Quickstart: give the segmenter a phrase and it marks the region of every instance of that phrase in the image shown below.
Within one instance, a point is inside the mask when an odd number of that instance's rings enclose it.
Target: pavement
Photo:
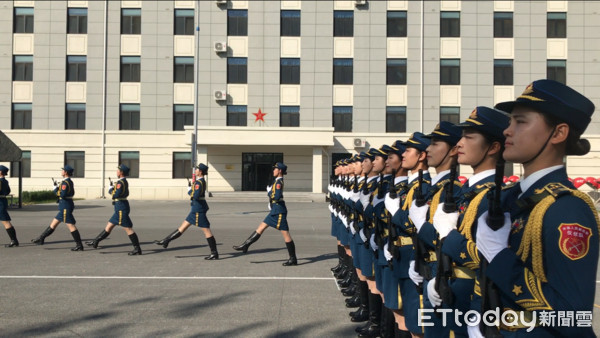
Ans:
[[[209,200],[211,229],[217,241],[220,259],[216,261],[203,260],[210,252],[201,229],[191,227],[178,239],[172,241],[168,249],[152,244],[153,240],[161,239],[177,228],[190,210],[188,201],[139,201],[131,200],[131,216],[143,250],[143,256],[128,256],[131,244],[124,231],[117,227],[97,250],[86,247],[84,252],[70,252],[74,244],[66,226],[62,223],[42,247],[31,244],[30,239],[37,237],[48,225],[57,212],[55,204],[40,204],[9,210],[21,244],[18,248],[0,248],[0,337],[34,336],[39,337],[139,337],[158,336],[181,337],[353,337],[356,324],[350,322],[344,302],[329,269],[338,263],[335,241],[330,235],[330,216],[325,203],[288,202],[290,232],[296,244],[299,266],[287,267],[280,265],[289,258],[282,236],[275,229],[268,229],[245,255],[230,248],[244,241],[256,228],[268,212],[266,202],[220,202]],[[75,218],[83,240],[93,239],[105,226],[112,213],[112,204],[106,200],[76,200]],[[8,237],[3,231],[0,235],[0,244],[8,243]],[[599,333],[600,323],[594,319],[594,329]],[[600,318],[597,305],[593,315]],[[595,304],[600,303],[596,293]]]

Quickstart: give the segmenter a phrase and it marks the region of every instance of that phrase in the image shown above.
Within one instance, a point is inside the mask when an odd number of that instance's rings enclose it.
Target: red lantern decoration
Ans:
[[[464,176],[459,176],[458,179],[462,184],[466,184],[465,183],[467,180],[468,179]]]
[[[588,185],[594,189],[598,189],[597,180],[593,177],[587,177],[585,180]]]
[[[577,189],[582,186],[586,182],[584,178],[580,177],[578,177],[573,180],[573,184]]]
[[[503,176],[503,182],[506,184],[508,181],[508,177],[507,176]]]
[[[509,177],[508,180],[509,181],[513,183],[515,183],[519,181],[519,177],[515,175],[513,175]]]

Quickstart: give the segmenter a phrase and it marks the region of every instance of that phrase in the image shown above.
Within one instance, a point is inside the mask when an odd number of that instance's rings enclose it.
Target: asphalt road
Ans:
[[[325,203],[288,203],[291,234],[296,244],[299,266],[285,268],[281,265],[288,257],[283,239],[278,231],[269,228],[247,254],[238,253],[230,247],[242,242],[253,232],[267,213],[266,203],[210,202],[209,218],[221,258],[218,262],[203,260],[210,251],[201,230],[192,227],[166,249],[151,243],[156,239],[161,239],[177,228],[188,213],[190,207],[186,201],[131,201],[133,222],[142,246],[143,256],[127,256],[132,247],[124,231],[117,227],[98,249],[86,249],[82,252],[70,252],[73,242],[66,226],[61,224],[42,247],[28,242],[46,228],[56,213],[56,204],[45,204],[9,210],[22,245],[17,248],[0,248],[0,336],[76,337],[116,336],[225,337],[353,337],[356,325],[350,322],[341,295],[329,270],[337,262],[335,241],[330,235],[330,217]],[[111,201],[101,200],[76,201],[75,217],[83,240],[93,239],[103,228],[112,214]],[[8,243],[7,235],[0,232],[0,244]],[[595,319],[594,326],[599,333],[600,324]],[[595,304],[600,304],[596,294]]]

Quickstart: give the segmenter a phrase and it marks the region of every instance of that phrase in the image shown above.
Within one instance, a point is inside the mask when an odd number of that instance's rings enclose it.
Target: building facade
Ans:
[[[475,107],[514,99],[533,79],[550,78],[566,83],[600,104],[600,1],[385,1],[363,0],[329,1],[5,1],[1,3],[0,70],[0,127],[23,151],[23,190],[46,190],[65,162],[74,166],[78,197],[91,198],[105,196],[109,177],[115,178],[118,162],[131,166],[131,198],[156,199],[185,199],[186,180],[191,177],[194,118],[197,113],[196,158],[210,166],[209,191],[263,191],[275,160],[288,164],[287,191],[324,192],[333,162],[352,153],[407,138],[414,131],[430,132],[441,119],[456,122],[465,119]],[[582,158],[566,158],[570,176],[594,176],[600,152],[600,117],[596,113],[585,135],[592,142],[592,152]],[[512,174],[520,174],[520,167],[512,166]],[[461,168],[466,176],[471,168]]]

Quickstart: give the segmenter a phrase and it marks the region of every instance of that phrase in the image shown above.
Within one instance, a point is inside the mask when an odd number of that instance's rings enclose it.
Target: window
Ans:
[[[174,105],[173,110],[174,108],[173,115],[173,130],[184,130],[184,125],[193,125],[193,105]]]
[[[14,10],[14,22],[13,33],[34,33],[34,8],[30,7],[25,8],[16,7]]]
[[[140,130],[140,104],[120,104],[120,120],[119,122],[120,130]]]
[[[567,38],[567,31],[566,33],[567,27],[566,21],[567,17],[565,12],[552,12],[547,14],[547,38]]]
[[[82,103],[67,103],[66,108],[65,129],[85,129],[86,111],[86,105]]]
[[[386,109],[386,132],[390,133],[395,132],[406,132],[406,107],[402,106],[388,106]]]
[[[387,59],[387,79],[386,83],[389,85],[405,85],[407,82],[406,78],[407,72],[406,63],[407,63],[406,59]]]
[[[247,83],[247,58],[236,58],[230,57],[227,61],[228,65],[227,74],[228,83]]]
[[[283,36],[300,36],[301,28],[301,12],[298,10],[281,10],[280,35]]]
[[[228,10],[228,14],[227,31],[229,36],[248,36],[248,10]]]
[[[227,108],[227,126],[247,126],[247,106],[229,105]]]
[[[440,121],[445,121],[450,122],[454,124],[458,124],[460,121],[460,107],[440,107]]]
[[[299,127],[299,114],[300,106],[280,106],[280,127]]]
[[[86,62],[87,56],[67,56],[67,82],[86,82]]]
[[[300,84],[300,58],[282,58],[280,62],[280,84]]]
[[[494,12],[494,38],[513,38],[513,12]]]
[[[121,34],[141,34],[141,9],[121,9]]]
[[[140,56],[122,56],[121,58],[120,81],[123,82],[140,82]]]
[[[407,37],[407,11],[387,11],[387,37]]]
[[[334,11],[334,37],[353,37],[354,19],[354,11]]]
[[[499,59],[494,59],[494,85],[513,85],[513,60]]]
[[[555,80],[562,83],[566,85],[566,60],[547,60],[547,79]]]
[[[13,63],[13,81],[32,81],[33,75],[33,55],[15,55],[13,58],[14,62]]]
[[[460,12],[442,11],[444,12],[440,12],[440,37],[460,37]]]
[[[440,59],[440,85],[460,85],[460,59]]]
[[[172,178],[190,178],[191,180],[192,175],[191,152],[173,152],[173,161]]]
[[[333,106],[333,122],[334,132],[352,132],[352,107],[348,106]]]
[[[12,103],[12,129],[32,129],[32,103]]]
[[[67,29],[67,34],[87,34],[87,12],[88,12],[87,8],[68,8]]]
[[[194,57],[174,57],[174,83],[194,83]]]
[[[194,9],[175,9],[175,18],[174,35],[194,35]]]
[[[135,151],[119,151],[119,164],[123,164],[130,168],[130,172],[129,173],[128,178],[139,178],[139,152]]]
[[[85,177],[85,151],[64,151],[64,164],[72,166],[74,168],[74,172],[72,176],[73,177],[81,178]]]
[[[10,176],[13,177],[19,177],[19,165],[22,165],[22,177],[31,177],[31,151],[22,151],[22,156],[21,161],[19,161],[11,162],[10,169]]]
[[[340,59],[338,58],[333,60],[333,84],[336,85],[353,84],[353,59]]]

